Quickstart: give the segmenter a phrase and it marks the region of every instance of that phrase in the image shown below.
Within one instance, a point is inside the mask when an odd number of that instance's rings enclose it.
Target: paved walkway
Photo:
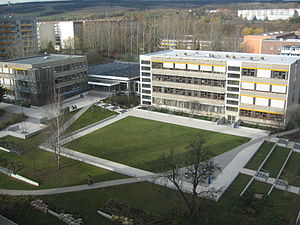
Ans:
[[[296,187],[296,186],[289,185],[287,189],[286,190],[286,191],[296,194],[300,195],[300,187]],[[240,173],[251,176],[254,177],[257,171],[245,168],[241,169]],[[269,177],[266,181],[266,183],[273,185],[275,183],[276,179],[274,178]]]
[[[121,179],[109,181],[95,183],[91,186],[85,185],[80,185],[68,187],[50,189],[36,190],[16,190],[0,189],[0,194],[7,195],[19,196],[22,195],[47,195],[58,194],[88,190],[102,188],[120,185],[134,183],[142,182],[146,181],[152,177],[153,176],[144,176],[144,177]],[[0,224],[2,225],[1,222],[0,220]]]
[[[93,156],[79,152],[65,148],[61,148],[61,155],[70,158],[92,165],[111,171],[133,177],[142,177],[151,175],[151,176],[155,174],[144,170],[143,170],[129,166],[111,161]],[[50,148],[44,145],[40,146],[40,148],[47,151],[53,152],[54,151]]]
[[[79,130],[72,133],[73,134],[68,135],[62,140],[61,141],[63,145],[68,143],[74,140],[75,139],[79,138],[88,134],[95,131],[107,126],[120,120],[125,118],[129,115],[128,111],[127,113],[122,114],[108,118],[98,122],[93,125],[90,125],[86,127],[88,128],[83,128]]]
[[[0,216],[0,225],[17,225],[17,224],[6,218],[1,215]]]
[[[63,132],[71,126],[77,119],[89,109],[92,105],[88,105],[82,108],[74,115],[67,121],[65,123],[63,126],[62,131],[63,129]]]
[[[234,128],[228,125],[216,125],[215,122],[208,121],[179,116],[162,113],[138,109],[135,109],[129,112],[130,117],[131,116],[158,121],[168,123],[194,128],[206,130],[228,134],[245,137],[252,138],[257,138],[263,136],[269,135],[269,132],[262,130],[244,127]]]
[[[234,149],[234,151],[238,152],[234,158],[234,159],[230,161],[220,174],[214,179],[210,185],[206,186],[198,186],[197,191],[201,196],[201,192],[204,197],[208,197],[207,193],[212,190],[216,190],[220,191],[212,198],[217,201],[221,198],[221,197],[225,191],[231,184],[239,174],[241,169],[244,167],[257,151],[264,141],[264,137],[261,137],[250,141]],[[167,181],[161,178],[156,181],[155,183],[162,185],[167,187],[174,188],[174,185]],[[183,188],[186,192],[190,192],[192,190],[192,186],[190,182],[183,181],[181,184]]]

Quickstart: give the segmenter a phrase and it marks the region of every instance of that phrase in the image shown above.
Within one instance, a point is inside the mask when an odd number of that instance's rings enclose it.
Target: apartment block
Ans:
[[[283,20],[288,19],[294,16],[298,16],[300,12],[300,9],[296,9],[290,8],[292,9],[263,9],[243,10],[238,10],[238,16],[243,18],[244,19],[251,20],[255,19],[260,20],[277,20],[281,19]]]
[[[42,22],[38,22],[37,25],[38,38],[39,48],[41,49],[45,49],[48,45],[50,41],[51,41],[56,51],[60,51],[60,50],[65,48],[65,45],[67,41],[71,41],[72,47],[75,47],[75,41],[79,41],[82,40],[82,24],[81,22],[71,21],[44,21]]]
[[[179,49],[196,50],[203,50],[208,48],[211,46],[211,42],[210,41],[200,40],[182,39],[162,39],[159,47],[166,50],[168,49],[172,50],[173,49]]]
[[[41,106],[49,103],[49,102],[57,92],[65,99],[78,95],[84,92],[88,89],[87,61],[85,56],[73,55],[62,55],[50,54],[48,55],[44,55],[32,57],[22,58],[12,60],[0,61],[0,82],[7,90],[7,97],[15,102],[21,102],[30,104],[36,106]]]
[[[37,42],[38,44],[37,37],[36,22],[35,18],[17,18],[7,15],[0,15],[0,59],[6,59],[31,56],[37,55],[38,51]]]
[[[300,57],[292,56],[254,54],[227,52],[203,51],[174,50],[146,54],[140,56],[141,105],[149,106],[164,107],[174,110],[184,111],[190,113],[218,118],[224,118],[233,123],[240,120],[249,123],[258,124],[268,126],[278,126],[283,127],[287,125],[288,121],[288,109],[299,103],[299,93],[300,81],[299,77],[300,67],[299,69]]]

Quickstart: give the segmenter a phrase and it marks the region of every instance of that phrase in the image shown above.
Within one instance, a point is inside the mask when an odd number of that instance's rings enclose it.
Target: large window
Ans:
[[[228,66],[228,71],[240,71],[240,67],[232,66]]]
[[[220,100],[224,100],[225,96],[225,94],[221,93],[208,92],[202,91],[198,91],[182,89],[174,88],[161,87],[157,86],[153,86],[153,92],[163,93],[168,94],[180,95],[187,96],[203,98],[213,99]]]
[[[287,79],[288,77],[288,72],[284,71],[272,71],[271,76],[271,78],[278,79]]]
[[[153,74],[153,80],[156,81],[161,81],[179,83],[184,83],[198,85],[212,86],[221,87],[225,87],[225,82],[226,81],[222,80],[206,79],[189,77],[171,76],[167,75]]]
[[[241,109],[240,112],[240,116],[242,116],[246,117],[262,119],[267,120],[273,120],[278,122],[282,122],[284,119],[284,115],[280,114],[269,113],[265,112],[260,112],[256,111],[248,110]]]
[[[250,76],[255,77],[256,75],[256,71],[258,70],[254,69],[242,69],[242,75],[245,76]]]

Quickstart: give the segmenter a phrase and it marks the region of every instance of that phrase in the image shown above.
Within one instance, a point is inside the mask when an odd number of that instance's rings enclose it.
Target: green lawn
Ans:
[[[40,183],[41,185],[37,187],[18,181],[3,174],[0,174],[0,188],[17,189],[40,189],[60,187],[70,186],[82,184],[86,184],[88,175],[92,176],[96,182],[125,178],[125,176],[115,173],[96,167],[74,160],[68,158],[62,157],[61,162],[62,168],[59,170],[55,169],[54,154],[39,149],[37,152],[38,156],[36,160],[36,172],[33,171],[32,160],[26,155],[26,151],[21,157],[16,155],[2,151],[0,151],[0,158],[4,158],[9,159],[15,162],[18,162],[24,166],[17,173]],[[11,141],[15,143],[26,144],[33,143],[37,144],[39,142],[38,138],[42,136],[35,136],[27,140],[18,139],[13,137],[8,136],[0,139],[0,143],[4,141]]]
[[[253,183],[252,183],[247,191],[251,191],[251,190],[256,193],[266,195],[269,191],[272,185],[270,184],[265,183],[258,181],[254,180]]]
[[[214,132],[202,130],[181,126],[133,117],[126,117],[126,118],[71,142],[65,147],[92,155],[124,164],[150,171],[156,172],[160,171],[160,166],[158,160],[162,154],[168,154],[172,149],[175,153],[184,155],[186,151],[186,147],[190,141],[196,139],[200,133],[207,138],[207,147],[216,155],[223,153],[236,147],[248,141],[248,138],[241,137]]]
[[[66,131],[66,133],[70,133],[77,130],[104,119],[114,115],[117,115],[118,113],[112,111],[98,106],[93,105],[72,124]]]
[[[143,183],[138,183],[78,192],[46,196],[34,197],[44,200],[53,209],[71,213],[78,217],[83,218],[85,225],[93,225],[97,224],[106,225],[114,225],[110,222],[96,213],[108,200],[113,199],[141,209],[162,218],[171,218],[177,221],[182,220],[183,203],[179,195],[176,191],[145,182]],[[225,193],[219,202],[210,201],[212,208],[207,211],[209,214],[210,224],[235,225],[240,225],[242,220],[242,225],[272,225],[287,224],[291,219],[295,219],[300,206],[300,196],[291,194],[286,198],[283,191],[274,190],[270,197],[264,204],[262,209],[255,215],[249,215],[240,211],[237,206],[241,199],[239,195],[251,177],[244,175],[240,175]],[[10,212],[10,216],[20,225],[25,225],[29,224],[33,225],[42,224],[40,221],[40,216],[46,217],[40,214],[34,215],[34,221],[32,213],[26,214],[26,211],[32,211],[28,203],[22,203],[22,212],[16,213]],[[5,205],[15,204],[16,200],[23,197],[0,196],[0,200],[3,204],[0,205],[0,213],[9,217],[8,212],[5,212]],[[263,182],[260,188],[265,189]],[[177,222],[176,225],[183,223]],[[52,223],[44,223],[47,225]]]
[[[277,146],[272,153],[267,161],[264,165],[262,169],[269,172],[270,177],[276,178],[286,158],[289,153],[290,149],[282,147]]]
[[[288,180],[289,184],[292,185],[300,187],[300,154],[295,152],[293,152],[290,157],[283,171],[281,178],[284,179]]]
[[[257,170],[270,151],[274,145],[274,143],[265,141],[260,148],[256,153],[252,159],[248,162],[245,168],[251,169],[253,170]]]

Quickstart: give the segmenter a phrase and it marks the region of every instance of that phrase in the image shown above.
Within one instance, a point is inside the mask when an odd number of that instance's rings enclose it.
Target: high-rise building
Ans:
[[[0,61],[0,82],[7,91],[7,97],[15,101],[26,103],[37,106],[41,106],[49,103],[49,102],[56,93],[60,95],[65,99],[78,95],[84,92],[88,89],[87,61],[85,56],[73,55],[63,55],[51,54],[49,55],[44,55],[32,57],[21,58],[10,60]]]
[[[219,118],[224,118],[233,123],[240,120],[249,123],[271,126],[278,126],[283,127],[287,125],[288,121],[288,109],[299,103],[300,73],[300,57],[292,56],[254,54],[227,52],[176,50],[171,50],[147,54],[140,56],[141,105],[145,105],[161,107],[188,112],[195,114]]]
[[[0,59],[6,59],[24,57],[37,55],[38,51],[37,43],[38,43],[37,39],[36,22],[35,18],[17,18],[7,15],[0,15]]]

